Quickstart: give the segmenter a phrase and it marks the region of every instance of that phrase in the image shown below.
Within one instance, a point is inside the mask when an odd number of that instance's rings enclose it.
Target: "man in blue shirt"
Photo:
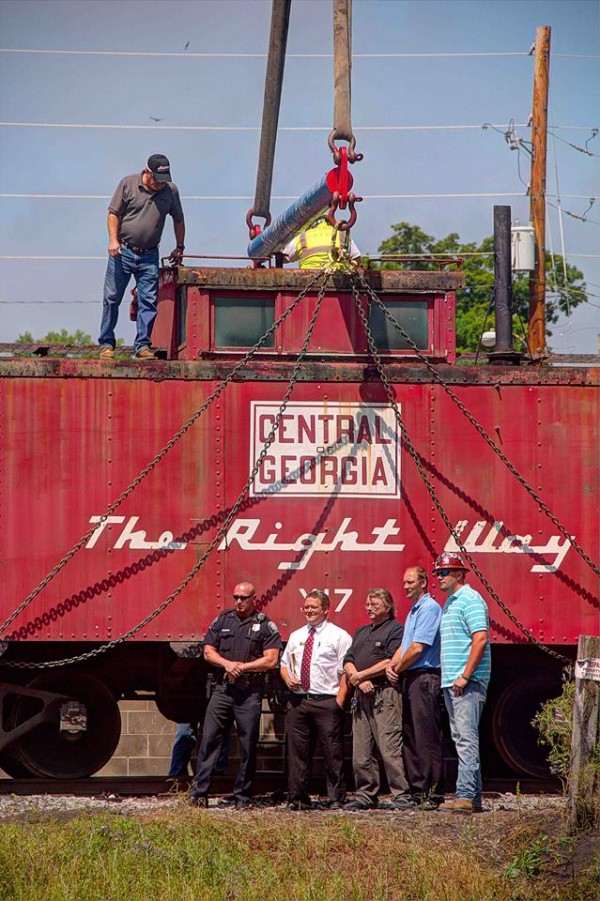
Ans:
[[[479,724],[490,678],[491,662],[488,609],[481,595],[464,582],[468,568],[460,554],[447,552],[437,558],[434,568],[441,589],[448,597],[442,610],[441,627],[441,683],[450,721],[451,732],[458,758],[458,772],[456,788],[456,798],[441,805],[441,810],[463,813],[470,813],[480,810],[482,785],[479,746]]]
[[[407,618],[401,647],[396,651],[386,672],[389,681],[401,690],[402,700],[403,760],[411,794],[403,800],[406,809],[417,806],[426,810],[435,810],[443,800],[441,793],[443,769],[440,674],[440,631],[441,607],[428,592],[428,578],[424,569],[417,565],[406,568],[403,578],[403,585],[406,595],[414,603]]]

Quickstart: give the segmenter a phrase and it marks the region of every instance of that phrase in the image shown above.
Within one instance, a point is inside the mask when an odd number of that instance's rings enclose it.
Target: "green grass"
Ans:
[[[498,819],[498,837],[483,847],[478,823],[482,820],[433,817],[427,819],[376,821],[367,817],[293,815],[275,811],[237,815],[181,810],[134,817],[113,813],[78,815],[69,819],[38,815],[0,825],[0,901],[342,901],[536,901],[592,898],[597,896],[592,874],[576,877],[555,878],[562,839],[550,839],[528,827],[502,833],[502,820]]]

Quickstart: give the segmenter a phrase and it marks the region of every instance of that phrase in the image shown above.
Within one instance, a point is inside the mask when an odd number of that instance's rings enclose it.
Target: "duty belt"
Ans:
[[[233,681],[226,678],[225,674],[217,676],[216,684],[228,686],[244,690],[253,684],[262,683],[264,674],[262,673],[249,673],[247,674],[242,674]]]

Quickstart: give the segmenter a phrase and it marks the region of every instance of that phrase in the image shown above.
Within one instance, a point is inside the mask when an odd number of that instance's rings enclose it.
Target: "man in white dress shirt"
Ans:
[[[312,760],[318,738],[323,753],[327,786],[328,808],[341,809],[345,798],[345,787],[343,773],[343,705],[348,690],[342,662],[351,644],[351,635],[327,619],[330,603],[326,592],[314,588],[306,597],[303,609],[307,624],[291,634],[281,661],[281,676],[291,692],[286,722],[289,762],[288,793],[290,810],[310,810],[312,806],[309,792]]]

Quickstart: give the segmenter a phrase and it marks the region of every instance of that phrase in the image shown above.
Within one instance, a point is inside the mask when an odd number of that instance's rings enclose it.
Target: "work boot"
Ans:
[[[101,346],[99,354],[99,358],[102,360],[114,360],[114,349],[110,346]]]
[[[474,804],[472,800],[464,798],[456,798],[456,799],[444,802],[437,808],[441,811],[444,811],[458,813],[469,814],[474,812]]]
[[[199,808],[203,809],[208,808],[209,804],[208,799],[208,795],[199,795],[197,796],[191,795],[188,800],[188,805],[192,807]]]
[[[139,349],[135,355],[136,359],[149,360],[157,359],[153,350],[150,347],[144,346]]]

